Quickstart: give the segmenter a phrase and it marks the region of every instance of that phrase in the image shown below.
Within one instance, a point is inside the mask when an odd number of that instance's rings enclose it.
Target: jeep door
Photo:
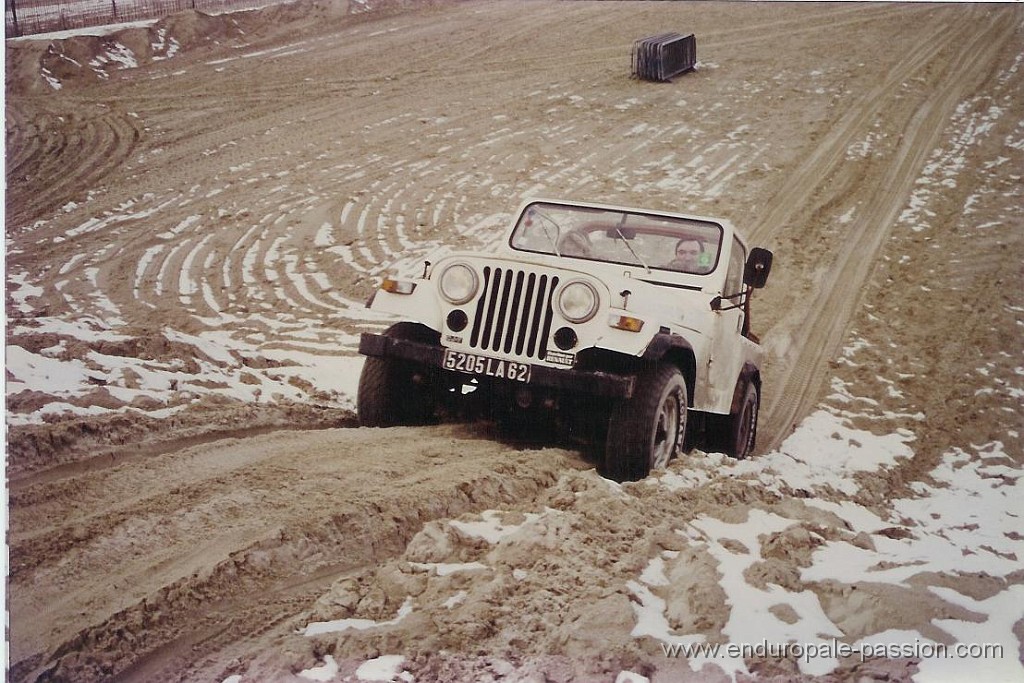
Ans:
[[[714,312],[713,334],[707,403],[712,412],[729,413],[737,379],[745,363],[749,361],[757,363],[760,347],[742,335],[745,313],[742,303],[744,296],[735,296],[744,293],[743,275],[747,251],[745,245],[734,235],[728,247],[727,274],[722,294],[722,310]]]

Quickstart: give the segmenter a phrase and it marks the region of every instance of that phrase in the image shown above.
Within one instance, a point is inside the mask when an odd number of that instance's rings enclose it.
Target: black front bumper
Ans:
[[[634,375],[624,375],[600,371],[584,371],[554,368],[533,364],[531,368],[530,381],[523,386],[545,387],[567,392],[588,394],[613,398],[630,398],[633,393],[635,379]],[[444,369],[444,348],[438,345],[362,332],[359,348],[361,354],[373,357],[402,359],[449,372],[456,372]],[[466,373],[465,377],[478,377]],[[491,378],[480,377],[494,382]]]

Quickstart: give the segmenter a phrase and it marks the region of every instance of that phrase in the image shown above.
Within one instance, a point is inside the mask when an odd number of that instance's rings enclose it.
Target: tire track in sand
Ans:
[[[11,129],[7,144],[8,150],[14,150],[6,175],[10,195],[18,196],[19,200],[6,206],[8,225],[20,226],[75,199],[80,199],[81,187],[96,188],[110,174],[116,172],[132,155],[141,138],[141,124],[129,114],[98,104],[91,110],[84,107],[73,114],[63,115],[53,114],[43,110],[35,111],[32,103],[15,103],[8,105],[15,110],[7,116],[18,122],[18,126]]]
[[[786,348],[785,359],[775,356],[770,378],[763,398],[762,431],[770,437],[759,445],[759,451],[774,450],[789,434],[793,426],[810,412],[820,399],[820,389],[826,381],[825,367],[837,350],[859,300],[860,292],[894,223],[905,204],[927,156],[936,143],[957,103],[991,64],[994,56],[1013,36],[1015,26],[996,13],[985,21],[969,23],[976,32],[962,37],[958,48],[944,39],[945,28],[939,23],[885,79],[842,118],[799,171],[791,176],[751,232],[753,243],[770,244],[781,237],[789,227],[809,222],[817,209],[827,205],[856,206],[860,201],[871,208],[844,228],[843,245],[822,280],[812,286],[817,295],[768,328],[763,336],[766,348]],[[876,115],[885,114],[888,103],[897,102],[900,85],[919,71],[929,68],[950,49],[958,50],[949,69],[960,76],[952,82],[959,86],[930,88],[928,98],[913,111],[903,127],[898,148],[880,176],[861,178],[853,184],[852,196],[836,195],[832,188],[846,189],[847,183],[835,182],[845,151]],[[906,116],[908,112],[894,112],[895,116]]]

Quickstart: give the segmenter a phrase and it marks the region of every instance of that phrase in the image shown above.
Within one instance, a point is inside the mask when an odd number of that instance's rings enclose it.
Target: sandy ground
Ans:
[[[469,2],[350,14],[346,4],[295,5],[218,19],[188,13],[110,36],[7,42],[6,355],[10,573],[9,679],[16,681],[631,680],[854,678],[940,680],[942,673],[1009,681],[1024,676],[1024,538],[1019,534],[1024,335],[1024,8],[1010,5]],[[740,464],[696,451],[642,482],[618,486],[599,477],[589,453],[549,440],[510,440],[486,423],[372,431],[352,427],[357,334],[385,326],[361,306],[387,268],[412,269],[446,249],[490,247],[521,200],[538,194],[725,216],[777,256],[771,282],[754,302],[754,325],[768,352],[758,458]],[[670,657],[670,643],[869,641],[1002,643],[1002,657],[949,662],[905,652],[886,657]],[[631,41],[669,29],[697,34],[699,69],[666,85],[629,79]]]

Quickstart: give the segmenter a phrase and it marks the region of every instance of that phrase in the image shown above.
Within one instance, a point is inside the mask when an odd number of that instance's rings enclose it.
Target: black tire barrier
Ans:
[[[694,69],[696,62],[696,40],[693,34],[685,36],[671,32],[639,39],[634,43],[632,57],[632,77],[652,81],[665,82],[680,74]]]

